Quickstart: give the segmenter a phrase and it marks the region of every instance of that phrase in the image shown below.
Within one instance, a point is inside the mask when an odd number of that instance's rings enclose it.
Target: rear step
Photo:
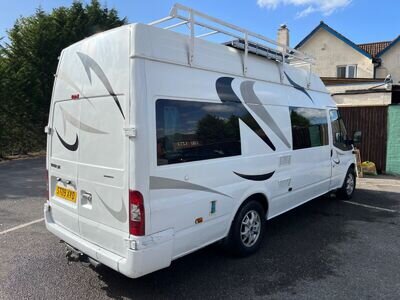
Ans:
[[[100,262],[85,254],[80,251],[72,246],[63,241],[59,241],[65,244],[66,250],[66,257],[68,261],[68,265],[69,264],[73,262],[80,262],[87,266],[91,265],[93,268],[97,268],[101,266]]]

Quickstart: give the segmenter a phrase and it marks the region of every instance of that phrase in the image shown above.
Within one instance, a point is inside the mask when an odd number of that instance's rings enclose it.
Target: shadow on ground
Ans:
[[[354,221],[372,222],[378,219],[393,218],[393,213],[375,211],[344,204],[340,200],[324,197],[320,197],[267,223],[267,236],[259,252],[248,258],[238,259],[227,256],[215,245],[210,246],[197,252],[174,261],[170,267],[137,279],[130,279],[107,268],[100,269],[97,274],[104,284],[102,288],[111,298],[162,297],[166,298],[187,297],[191,298],[244,296],[249,297],[272,295],[280,291],[292,292],[295,297],[294,287],[301,280],[320,280],[327,276],[340,276],[336,271],[340,265],[341,257],[335,245],[344,241],[350,241],[357,238],[357,234],[346,228],[348,223]],[[354,201],[359,201],[376,196],[370,191],[364,190],[358,190]],[[399,197],[399,193],[389,193],[389,199]]]

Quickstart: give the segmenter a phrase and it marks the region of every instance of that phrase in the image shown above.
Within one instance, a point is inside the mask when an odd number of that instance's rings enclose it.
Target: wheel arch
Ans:
[[[258,202],[263,206],[265,214],[265,218],[266,217],[268,213],[269,205],[268,199],[266,195],[262,193],[255,193],[246,198],[241,204],[236,211],[235,215],[235,217],[240,208],[248,202],[253,200]]]
[[[232,214],[230,219],[228,228],[227,228],[225,236],[227,236],[232,226],[232,224],[235,218],[240,210],[244,205],[250,201],[256,201],[260,203],[264,209],[265,213],[265,219],[267,219],[269,207],[270,207],[268,197],[265,193],[256,191],[252,192],[254,193],[247,194],[247,195],[243,197],[242,201],[239,201],[237,206],[236,204],[235,208]]]
[[[353,169],[354,173],[356,173],[356,167],[354,162],[351,162],[348,166],[346,170],[346,171],[343,176],[342,183],[343,184],[346,179],[347,174],[349,170]]]

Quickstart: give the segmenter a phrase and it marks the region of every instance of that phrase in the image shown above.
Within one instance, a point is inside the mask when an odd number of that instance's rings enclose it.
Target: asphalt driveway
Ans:
[[[64,247],[55,236],[46,231],[42,220],[45,189],[45,177],[44,158],[31,159],[0,163],[0,299],[45,298],[91,299],[192,298],[221,298],[316,299],[399,299],[400,290],[400,179],[384,177],[361,179],[354,198],[349,202],[326,198],[318,198],[267,223],[267,236],[259,253],[244,259],[238,259],[227,256],[216,246],[211,246],[173,262],[171,267],[135,280],[129,279],[105,267],[97,271],[78,263],[67,264]]]

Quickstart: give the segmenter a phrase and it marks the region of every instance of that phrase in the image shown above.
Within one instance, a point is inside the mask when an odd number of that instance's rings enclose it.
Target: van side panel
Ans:
[[[148,90],[148,117],[150,160],[150,197],[152,230],[155,232],[173,228],[175,232],[174,257],[178,257],[199,247],[225,236],[230,227],[230,223],[240,203],[253,194],[260,193],[265,195],[269,202],[268,219],[326,192],[329,188],[331,167],[329,145],[297,150],[293,151],[291,123],[289,110],[291,106],[318,109],[325,115],[328,101],[324,94],[317,92],[304,92],[289,86],[251,80],[239,77],[231,77],[231,93],[239,99],[269,137],[276,150],[270,148],[243,120],[239,120],[242,154],[237,156],[163,165],[157,165],[157,124],[156,106],[159,99],[210,104],[220,104],[223,100],[217,90],[217,80],[227,75],[169,64],[146,61],[146,74]],[[236,174],[262,175],[273,172],[272,178],[259,181],[241,177]],[[211,213],[212,201],[216,201],[216,213]],[[197,223],[200,218],[202,223]]]
[[[288,188],[279,183],[291,175],[287,165],[279,165],[279,157],[284,156],[291,157],[291,138],[290,117],[285,94],[279,85],[262,83],[263,89],[260,96],[267,95],[265,102],[275,105],[248,104],[244,102],[240,88],[241,78],[235,78],[232,82],[232,92],[242,100],[243,105],[247,110],[267,133],[276,150],[272,150],[243,120],[239,120],[242,155],[157,166],[157,159],[156,102],[161,99],[168,99],[176,101],[202,103],[211,107],[222,103],[221,98],[216,89],[216,82],[225,75],[168,64],[146,61],[146,73],[148,92],[148,116],[150,172],[150,196],[152,231],[155,232],[173,228],[175,233],[173,257],[178,257],[201,246],[224,237],[228,232],[232,218],[241,202],[253,194],[262,193],[269,199],[271,212],[280,206],[274,202],[274,196],[288,194]],[[265,109],[269,112],[277,126],[278,133],[274,134],[262,119],[262,113]],[[273,173],[272,179],[260,181],[245,179],[235,173],[255,176]],[[216,202],[216,211],[212,211],[212,201]]]

